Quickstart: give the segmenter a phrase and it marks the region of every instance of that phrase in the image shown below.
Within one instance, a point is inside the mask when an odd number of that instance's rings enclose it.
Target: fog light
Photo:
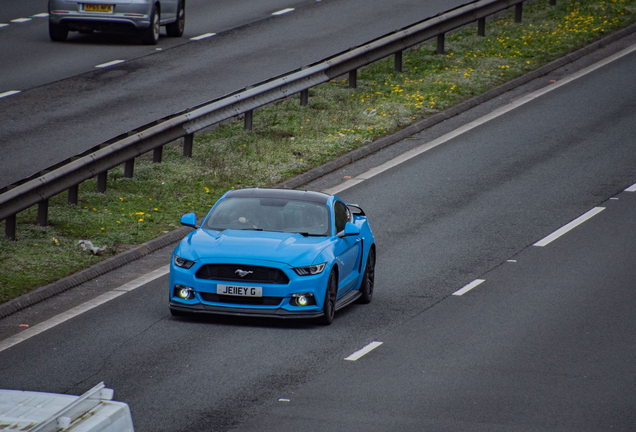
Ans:
[[[186,300],[194,298],[194,293],[192,289],[192,288],[184,286],[178,285],[175,286],[176,295],[180,298]]]
[[[293,297],[292,301],[292,305],[304,307],[305,306],[315,305],[316,303],[312,293],[302,293],[300,294],[293,294],[292,297]]]
[[[302,295],[297,298],[297,302],[299,306],[305,306],[308,304],[308,300],[306,296]]]

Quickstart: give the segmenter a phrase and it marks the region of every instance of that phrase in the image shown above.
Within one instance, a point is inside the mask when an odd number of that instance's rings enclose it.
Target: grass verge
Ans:
[[[590,43],[636,21],[636,0],[590,1],[559,0],[552,8],[546,0],[524,5],[523,23],[515,24],[512,12],[488,22],[485,38],[477,36],[475,27],[468,27],[446,36],[446,55],[435,55],[435,43],[425,43],[404,53],[402,74],[394,72],[392,59],[381,60],[358,72],[358,89],[349,89],[346,81],[335,80],[309,90],[309,106],[301,107],[296,97],[281,101],[255,112],[253,131],[244,132],[242,122],[228,123],[195,138],[193,159],[183,159],[180,143],[165,146],[162,164],[153,164],[151,154],[136,159],[134,179],[125,179],[122,166],[109,172],[108,189],[105,194],[97,193],[95,179],[80,184],[79,206],[67,206],[65,193],[49,199],[49,227],[37,226],[37,207],[18,214],[17,242],[0,239],[0,304],[176,228],[181,214],[193,211],[202,217],[220,196],[231,188],[270,187],[428,116],[488,90]],[[80,239],[90,240],[97,246],[107,246],[106,250],[96,256],[76,246]]]

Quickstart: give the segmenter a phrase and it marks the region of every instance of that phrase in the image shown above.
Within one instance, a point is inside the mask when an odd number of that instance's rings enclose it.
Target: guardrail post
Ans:
[[[308,104],[308,89],[307,89],[300,91],[300,105],[303,106],[307,106]]]
[[[394,70],[397,72],[402,72],[402,59],[403,51],[399,51],[395,53],[394,58]]]
[[[16,215],[14,214],[5,219],[5,237],[11,241],[15,241],[16,237]]]
[[[47,199],[43,199],[45,200],[39,202],[38,205],[38,224],[41,226],[47,226],[48,224],[48,204],[49,200]]]
[[[68,189],[68,196],[67,203],[70,205],[77,205],[78,203],[78,197],[79,185],[74,185]]]
[[[98,174],[97,177],[97,191],[100,193],[105,193],[107,188],[107,171]]]
[[[250,110],[244,113],[244,130],[249,131],[247,130],[251,131],[253,127],[253,110]]]
[[[355,69],[349,72],[349,83],[348,87],[351,88],[357,88],[357,69]]]
[[[133,178],[134,168],[135,159],[133,158],[126,161],[124,167],[124,177],[127,178]]]
[[[192,157],[193,144],[194,133],[189,133],[191,134],[187,134],[184,138],[183,145],[183,156],[186,157]]]
[[[444,54],[445,49],[444,44],[445,46],[445,33],[442,33],[437,36],[437,49],[436,54]]]
[[[515,5],[515,22],[517,23],[521,23],[522,21],[523,4],[522,2]]]
[[[480,36],[484,37],[485,36],[486,18],[484,17],[479,19],[478,20],[478,33],[477,31],[478,36]]]
[[[153,150],[153,163],[161,163],[162,159],[162,154],[163,146],[159,146]]]

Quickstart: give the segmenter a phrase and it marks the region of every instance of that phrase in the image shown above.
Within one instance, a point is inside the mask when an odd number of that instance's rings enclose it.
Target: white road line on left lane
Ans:
[[[10,348],[41,333],[84,313],[150,282],[169,273],[169,264],[154,271],[142,276],[111,291],[103,294],[93,299],[54,317],[19,333],[0,342],[0,352]]]
[[[109,62],[94,66],[96,67],[94,68],[103,68],[111,66],[122,63],[126,60],[115,60],[110,62]]]
[[[20,18],[16,19],[10,21],[13,23],[21,23],[31,21],[31,18]]]
[[[628,188],[624,190],[627,192],[636,192],[636,184],[633,185]]]

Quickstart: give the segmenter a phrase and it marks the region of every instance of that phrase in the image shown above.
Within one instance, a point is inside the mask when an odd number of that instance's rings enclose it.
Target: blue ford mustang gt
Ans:
[[[371,301],[374,287],[375,241],[364,212],[359,206],[345,203],[337,197],[317,192],[256,188],[229,191],[215,204],[200,227],[196,226],[196,217],[194,213],[183,215],[181,224],[197,228],[182,240],[173,253],[170,271],[170,310],[173,315],[203,313],[286,318],[315,318],[325,325],[332,323],[336,311],[356,301],[367,304]]]

